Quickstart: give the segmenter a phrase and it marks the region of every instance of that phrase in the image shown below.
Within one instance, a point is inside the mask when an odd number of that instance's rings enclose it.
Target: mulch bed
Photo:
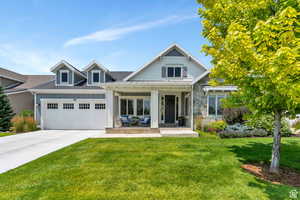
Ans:
[[[268,181],[274,184],[282,184],[296,187],[300,187],[300,172],[294,170],[286,167],[282,167],[280,168],[280,172],[278,175],[269,172],[269,166],[265,164],[245,164],[241,166],[241,167],[248,172],[266,181]]]

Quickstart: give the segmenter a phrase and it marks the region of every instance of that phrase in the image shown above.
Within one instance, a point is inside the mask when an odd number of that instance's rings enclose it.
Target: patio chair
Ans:
[[[122,126],[129,126],[131,123],[130,117],[129,119],[128,116],[124,116],[126,115],[122,116],[121,115],[120,120],[122,124]]]
[[[151,118],[149,117],[144,117],[144,118],[140,120],[140,124],[143,126],[149,126],[151,121]]]

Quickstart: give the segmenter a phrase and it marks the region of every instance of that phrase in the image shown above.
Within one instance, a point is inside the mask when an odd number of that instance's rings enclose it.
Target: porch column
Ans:
[[[151,92],[151,112],[150,110],[151,118],[151,128],[159,128],[159,101],[158,90],[154,90],[152,91]]]
[[[114,105],[114,92],[111,90],[106,90],[105,100],[106,104],[106,128],[112,128],[114,127],[113,118],[114,120],[113,116],[114,110],[113,111]]]

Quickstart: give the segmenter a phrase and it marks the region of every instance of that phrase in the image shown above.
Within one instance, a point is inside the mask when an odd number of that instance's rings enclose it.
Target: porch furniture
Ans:
[[[179,117],[178,118],[178,126],[181,127],[185,126],[185,117],[181,116]]]
[[[147,126],[150,125],[151,119],[150,117],[144,117],[144,118],[140,120],[140,124],[143,126]]]
[[[129,117],[124,115],[125,116],[121,116],[120,119],[123,127],[124,126],[129,126],[131,123],[131,121]]]

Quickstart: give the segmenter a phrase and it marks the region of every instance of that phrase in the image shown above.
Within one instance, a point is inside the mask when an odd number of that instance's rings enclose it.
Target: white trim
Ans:
[[[237,86],[215,86],[217,87],[211,86],[206,86],[202,89],[206,92],[213,91],[236,91],[238,90]]]
[[[61,68],[61,65],[65,66],[73,72],[74,72],[79,75],[85,78],[87,77],[78,70],[77,72],[76,68],[66,61],[65,60],[61,60],[61,61],[57,63],[57,64],[50,68],[50,71],[53,72],[57,71],[57,68]]]
[[[83,68],[83,71],[87,71],[85,72],[89,71],[90,68],[94,65],[96,65],[101,69],[106,72],[109,72],[109,70],[103,66],[103,65],[99,63],[95,60],[94,60],[90,62],[87,66]]]
[[[144,65],[141,67],[136,71],[132,73],[126,77],[125,76],[124,81],[128,81],[128,80],[136,75],[149,66],[155,61],[158,59],[171,49],[173,48],[177,48],[184,53],[186,57],[190,58],[197,64],[202,67],[206,70],[207,70],[207,67],[201,63],[189,53],[177,44],[173,44],[171,45],[160,53],[149,62]]]
[[[40,94],[104,94],[107,92],[103,89],[31,89],[28,91],[34,92]]]
[[[91,85],[97,85],[101,84],[101,75],[102,71],[100,70],[91,70]],[[99,75],[99,82],[94,82],[94,81],[93,77],[94,79],[93,75],[94,73],[98,73]]]
[[[59,84],[55,83],[58,85],[64,86],[68,86],[73,85],[69,83],[70,77],[70,71],[68,70],[59,70],[60,82]],[[68,74],[67,79],[67,81],[65,82],[62,81],[62,73],[67,73]],[[73,79],[73,84],[74,82],[74,77]]]
[[[208,70],[206,71],[197,77],[195,79],[192,83],[193,85],[199,81],[207,75],[210,74],[210,70]]]
[[[19,94],[20,93],[29,92],[28,88],[27,90],[26,88],[25,90],[13,92],[5,92],[4,90],[4,94],[8,96],[8,95]]]
[[[32,94],[34,95],[34,119],[36,122],[37,118],[37,112],[36,105],[37,107],[36,102],[36,93]]]

